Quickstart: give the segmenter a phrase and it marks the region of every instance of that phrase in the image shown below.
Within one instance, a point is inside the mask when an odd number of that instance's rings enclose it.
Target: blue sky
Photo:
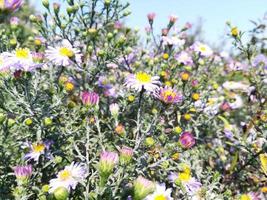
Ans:
[[[126,23],[132,27],[139,27],[141,31],[144,31],[144,27],[147,26],[147,20],[146,15],[150,12],[154,12],[157,14],[155,24],[156,29],[159,31],[168,21],[168,16],[175,13],[179,18],[178,24],[182,25],[188,21],[196,24],[199,18],[202,18],[203,22],[204,37],[212,43],[217,43],[221,39],[222,39],[226,32],[226,27],[225,25],[226,21],[231,21],[231,23],[237,26],[242,30],[248,30],[253,27],[249,20],[256,20],[263,17],[265,12],[267,11],[267,0],[217,0],[121,0],[125,2],[130,2],[131,6],[132,15],[127,18]],[[40,7],[41,1],[33,1],[37,8],[38,9],[42,8]]]

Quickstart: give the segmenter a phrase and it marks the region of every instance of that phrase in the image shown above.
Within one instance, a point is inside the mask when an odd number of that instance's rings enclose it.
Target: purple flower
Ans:
[[[267,65],[267,58],[264,54],[260,54],[258,55],[253,59],[252,64],[254,67],[261,65],[263,65],[265,68]]]
[[[159,94],[156,94],[157,97],[162,101],[167,104],[178,103],[180,103],[181,102],[183,98],[182,94],[178,92],[174,89],[170,87],[166,86],[165,87],[160,89]]]
[[[13,169],[15,176],[19,179],[25,179],[29,178],[32,174],[32,166],[30,165],[26,165],[28,166],[15,166]]]
[[[97,93],[93,92],[84,91],[83,93],[82,91],[81,97],[82,103],[85,105],[97,105],[99,102],[99,95]]]
[[[192,65],[193,63],[192,57],[187,53],[188,52],[183,51],[182,52],[176,55],[175,54],[175,58],[180,64],[187,65]]]
[[[187,149],[192,147],[194,146],[196,141],[195,140],[194,135],[193,137],[192,133],[188,132],[183,132],[179,139],[180,143],[183,148],[187,148]]]
[[[10,24],[14,26],[17,26],[19,24],[20,20],[18,17],[11,17],[10,20]]]
[[[21,7],[24,1],[22,0],[3,0],[5,1],[1,4],[0,5],[0,9],[3,9],[11,11],[15,11]]]

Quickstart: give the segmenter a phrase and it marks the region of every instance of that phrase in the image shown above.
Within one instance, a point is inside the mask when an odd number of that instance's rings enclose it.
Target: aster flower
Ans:
[[[46,153],[44,152],[49,149],[51,144],[50,142],[44,142],[46,143],[39,142],[37,143],[30,144],[26,145],[30,148],[30,152],[25,155],[25,159],[30,160],[38,161],[40,156]]]
[[[229,90],[238,90],[248,92],[250,87],[250,86],[245,84],[241,82],[229,81],[225,81],[227,82],[224,82],[222,86],[223,86],[224,89]]]
[[[141,176],[140,176],[134,181],[133,186],[134,184],[134,200],[142,200],[149,194],[153,192],[155,188],[155,184],[151,181]]]
[[[22,180],[28,179],[32,174],[32,166],[30,165],[26,165],[28,166],[15,166],[13,169],[15,175],[17,179]]]
[[[259,195],[257,193],[253,192],[250,192],[246,194],[242,194],[240,197],[240,200],[260,200]]]
[[[119,105],[116,103],[114,103],[110,105],[109,108],[110,112],[112,116],[117,117],[119,113]]]
[[[22,5],[24,1],[22,0],[1,0],[0,3],[0,9],[12,11],[14,11],[20,8]]]
[[[126,164],[130,162],[132,158],[133,154],[133,149],[129,147],[124,146],[119,150],[120,152],[120,162]]]
[[[10,65],[9,62],[11,62],[7,60],[7,58],[9,54],[10,53],[4,52],[0,54],[0,71],[4,71],[2,72],[7,71],[8,71]]]
[[[127,78],[125,85],[130,88],[132,88],[138,91],[139,92],[143,89],[144,89],[149,92],[154,92],[158,90],[159,88],[158,84],[159,85],[160,84],[159,77],[157,76],[153,76],[153,77],[145,72],[139,72],[135,74],[130,74]]]
[[[99,169],[100,174],[102,174],[104,176],[109,176],[111,172],[112,174],[113,169],[118,162],[119,160],[118,154],[114,152],[104,151],[103,151],[100,156]]]
[[[27,71],[31,71],[36,68],[42,66],[40,63],[35,63],[34,61],[32,52],[29,49],[25,48],[19,48],[10,53],[5,53],[5,62],[8,62],[4,65],[7,67],[11,70],[14,71],[20,70]]]
[[[229,103],[230,108],[233,109],[238,109],[243,107],[243,101],[241,97],[241,96],[238,95],[234,93],[231,93],[230,96],[231,99],[234,99],[234,102]]]
[[[180,39],[176,36],[172,36],[170,37],[166,36],[162,36],[162,39],[163,43],[161,43],[165,46],[175,46],[180,47],[185,44],[185,40],[181,39]]]
[[[187,132],[183,132],[180,137],[179,140],[180,143],[183,148],[188,148],[186,149],[193,147],[195,144],[195,139],[193,135],[191,134],[193,133]]]
[[[264,54],[260,54],[258,55],[253,59],[252,64],[254,67],[261,65],[263,65],[265,68],[267,65],[267,58]]]
[[[97,105],[99,102],[99,95],[97,93],[93,92],[83,91],[81,95],[81,99],[83,104],[86,105]]]
[[[191,170],[189,166],[185,165],[183,171],[179,173],[172,172],[168,177],[169,180],[176,185],[183,187],[188,194],[192,196],[196,194],[199,190],[201,188],[202,184],[195,179],[195,178],[191,176]]]
[[[175,54],[175,59],[177,60],[179,64],[188,65],[192,65],[193,63],[192,57],[187,53],[187,52],[183,51],[182,52],[176,55]]]
[[[67,166],[57,174],[57,178],[50,180],[49,184],[50,188],[49,192],[52,193],[58,188],[63,187],[70,191],[70,189],[75,189],[78,183],[79,183],[83,182],[87,175],[85,166],[84,165],[80,163],[76,163],[72,162],[71,165]]]
[[[204,57],[208,57],[212,55],[213,53],[213,52],[210,47],[202,43],[198,42],[197,42],[193,44],[192,49],[197,53]]]
[[[170,87],[166,86],[164,88],[160,88],[159,93],[155,95],[161,100],[161,101],[167,104],[179,103],[181,102],[183,98],[181,93],[178,92],[174,89]]]
[[[75,63],[75,62],[80,63],[81,63],[81,59],[82,55],[80,54],[80,50],[79,50],[71,45],[69,41],[65,40],[63,40],[60,46],[54,47],[49,46],[47,50],[46,51],[46,56],[48,60],[49,60],[56,65],[61,65],[65,67],[69,66]]]
[[[157,184],[154,193],[151,194],[146,197],[145,200],[173,200],[173,198],[171,196],[172,190],[171,188],[167,189],[166,188],[165,184]]]

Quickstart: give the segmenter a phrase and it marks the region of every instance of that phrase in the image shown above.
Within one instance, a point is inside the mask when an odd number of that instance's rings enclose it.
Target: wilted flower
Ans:
[[[155,95],[162,101],[167,104],[178,103],[180,103],[181,102],[183,98],[182,94],[178,92],[174,89],[170,87],[166,86],[165,87],[160,89],[158,94]]]
[[[153,76],[153,77],[145,72],[139,72],[135,74],[130,74],[127,78],[126,83],[125,83],[127,87],[132,88],[140,92],[143,88],[144,89],[149,92],[154,92],[158,90],[159,88],[158,84],[159,85],[160,84],[159,77],[157,76]]]
[[[83,93],[82,91],[81,97],[82,103],[85,105],[91,106],[92,105],[97,105],[99,102],[99,95],[97,93],[93,92],[84,91]]]
[[[157,183],[156,188],[153,194],[148,195],[145,199],[146,200],[173,200],[173,198],[171,196],[172,190],[171,188],[167,189],[166,188],[165,184],[158,184]]]
[[[172,25],[173,24],[177,21],[178,17],[174,15],[170,15],[172,16],[169,16],[169,21]]]
[[[20,8],[22,5],[24,1],[22,0],[1,0],[0,3],[0,10],[5,10],[14,11]]]
[[[68,66],[72,65],[76,63],[81,63],[81,58],[80,49],[79,51],[76,47],[75,49],[70,42],[66,40],[63,40],[61,45],[56,47],[51,47],[50,45],[46,51],[46,57],[52,62],[56,65]]]
[[[183,148],[190,148],[194,146],[195,144],[195,139],[193,135],[191,134],[193,133],[187,132],[183,132],[180,137],[179,140],[180,143]]]
[[[153,192],[155,188],[155,184],[151,181],[141,176],[139,176],[134,182],[134,200],[142,200],[149,194]]]
[[[87,175],[86,170],[83,164],[77,163],[72,162],[71,165],[67,166],[57,174],[57,178],[50,180],[49,184],[50,188],[49,192],[52,193],[58,188],[63,187],[70,191],[70,189],[75,189],[78,183],[83,181],[86,177]]]

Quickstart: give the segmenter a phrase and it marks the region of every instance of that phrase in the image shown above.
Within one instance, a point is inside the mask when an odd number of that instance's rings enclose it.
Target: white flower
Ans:
[[[116,103],[114,103],[110,105],[109,108],[112,116],[116,117],[117,115],[118,117],[119,111],[119,105]]]
[[[48,150],[50,145],[49,143],[42,143],[41,142],[37,143],[29,144],[26,146],[30,148],[30,152],[25,155],[25,159],[29,160],[33,159],[34,161],[38,161],[40,156],[43,154],[45,154],[45,150]]]
[[[162,43],[164,46],[169,45],[177,46],[179,47],[185,44],[185,40],[181,39],[180,40],[177,36],[167,37],[169,36],[164,36],[162,37],[163,43]]]
[[[9,64],[7,58],[6,60],[8,53],[6,52],[4,52],[0,54],[0,71],[5,71],[9,69]]]
[[[81,55],[79,50],[71,45],[69,41],[65,40],[63,40],[61,45],[57,47],[51,47],[50,45],[46,51],[46,57],[56,65],[69,66],[75,63],[75,62],[80,63],[81,63]]]
[[[221,86],[227,90],[238,90],[248,92],[250,87],[249,85],[244,84],[240,82],[231,81],[227,81]]]
[[[198,53],[202,56],[207,57],[211,56],[213,53],[212,49],[208,46],[202,43],[198,42],[197,42],[193,44],[193,50]]]
[[[235,94],[231,97],[235,99],[235,101],[231,103],[229,103],[230,107],[233,109],[237,109],[243,107],[243,101],[241,97],[242,96],[240,96],[236,94]]]
[[[81,164],[72,162],[71,165],[67,166],[57,174],[57,178],[52,179],[49,184],[50,188],[49,192],[52,193],[53,193],[53,191],[60,187],[65,187],[69,192],[71,188],[72,189],[75,189],[78,183],[83,182],[87,175],[85,167]]]
[[[171,198],[172,189],[170,188],[166,190],[166,188],[165,184],[157,184],[156,186],[156,190],[152,194],[147,196],[145,199],[146,200],[173,200],[172,196]]]
[[[127,78],[125,85],[130,88],[132,88],[140,92],[143,88],[144,89],[149,92],[154,92],[160,89],[158,85],[160,84],[159,77],[157,76],[153,76],[153,77],[145,72],[139,72],[135,74],[130,74]]]
[[[30,50],[26,48],[19,48],[10,53],[5,53],[3,58],[2,56],[2,59],[4,59],[4,67],[5,69],[18,70],[30,71],[42,65],[39,64],[34,62],[32,54]],[[1,66],[1,62],[0,64]]]

